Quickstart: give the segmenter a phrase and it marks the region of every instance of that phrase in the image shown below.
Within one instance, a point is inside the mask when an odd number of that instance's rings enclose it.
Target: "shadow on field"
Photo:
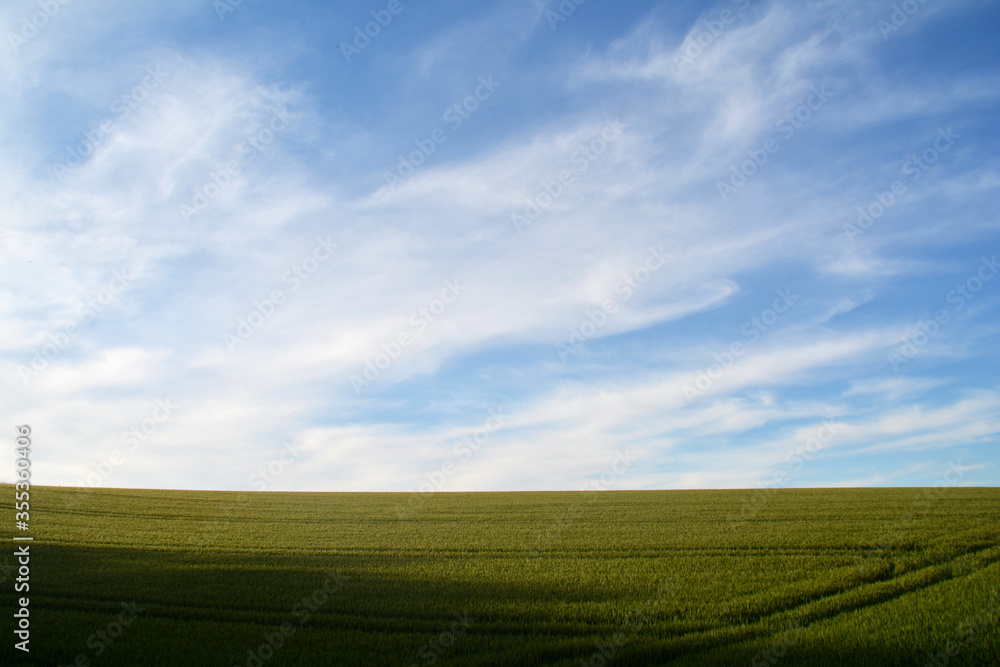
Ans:
[[[217,552],[202,556],[175,550],[80,547],[38,544],[32,550],[32,650],[30,656],[17,656],[17,664],[60,665],[341,665],[538,665],[777,664],[924,665],[928,654],[915,649],[890,648],[861,633],[840,636],[784,630],[768,635],[751,629],[715,628],[686,622],[673,611],[670,591],[652,592],[648,599],[608,599],[580,587],[515,584],[504,580],[465,582],[443,579],[434,568],[425,568],[426,576],[400,576],[401,567],[420,573],[420,559],[388,554]],[[7,610],[13,607],[13,594],[6,586],[1,597]],[[977,648],[975,665],[991,656]],[[963,664],[961,653],[947,664]],[[917,635],[910,647],[923,645]]]
[[[31,653],[13,655],[12,641],[0,649],[0,664],[73,665],[219,665],[230,667],[365,665],[725,665],[922,664],[946,648],[974,611],[989,619],[947,664],[998,663],[996,623],[1000,609],[989,597],[1000,583],[999,490],[985,489],[793,490],[761,494],[749,491],[454,494],[430,494],[402,521],[397,510],[412,499],[408,494],[293,494],[36,487],[33,491],[33,517],[40,529],[31,548]],[[0,602],[16,609],[8,570],[0,570]],[[14,617],[7,614],[6,636],[12,637]],[[13,504],[13,488],[0,491]]]

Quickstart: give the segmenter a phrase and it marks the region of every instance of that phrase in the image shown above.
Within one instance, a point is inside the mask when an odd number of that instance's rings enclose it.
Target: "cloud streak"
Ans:
[[[6,266],[0,288],[0,396],[11,423],[31,423],[38,437],[34,470],[41,483],[72,484],[93,474],[166,396],[182,405],[101,483],[133,487],[253,489],[252,474],[296,448],[267,490],[412,490],[455,456],[455,447],[500,405],[505,422],[440,485],[439,490],[576,489],[628,449],[630,463],[614,488],[750,487],[759,485],[826,419],[842,427],[790,485],[919,484],[952,453],[969,466],[962,483],[997,484],[996,294],[985,288],[899,369],[888,360],[914,323],[933,318],[948,290],[1000,246],[997,221],[996,105],[1000,83],[987,26],[997,9],[981,1],[924,8],[882,38],[883,9],[856,2],[759,3],[742,0],[680,9],[647,2],[615,9],[587,2],[551,29],[546,6],[498,2],[452,11],[408,5],[348,60],[336,45],[372,19],[369,6],[236,8],[220,20],[206,3],[114,3],[104,12],[72,2],[0,61],[0,170],[0,253]],[[0,10],[0,34],[17,34],[37,5],[19,1]],[[934,142],[940,127],[959,136],[912,180],[906,170]],[[844,234],[874,202],[883,208],[861,234]],[[878,200],[898,179],[908,179],[890,206]]]

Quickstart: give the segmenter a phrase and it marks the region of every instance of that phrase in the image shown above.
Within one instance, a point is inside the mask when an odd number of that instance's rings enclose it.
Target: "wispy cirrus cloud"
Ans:
[[[900,374],[886,357],[997,244],[995,103],[1000,91],[986,23],[996,10],[987,2],[965,2],[921,11],[886,40],[877,28],[883,9],[854,2],[727,2],[684,9],[653,3],[615,8],[586,4],[552,31],[540,6],[496,2],[451,12],[413,5],[350,63],[335,47],[371,9],[352,5],[322,10],[308,2],[270,8],[244,6],[221,21],[206,4],[116,3],[101,13],[74,3],[27,44],[1,59],[0,248],[6,268],[0,290],[0,395],[12,420],[47,425],[52,446],[37,448],[36,474],[47,483],[75,483],[166,396],[184,405],[107,482],[127,486],[246,488],[248,476],[292,438],[303,452],[270,489],[408,490],[454,454],[456,444],[499,407],[508,419],[447,481],[446,489],[575,488],[628,448],[633,458],[620,487],[757,486],[816,423],[833,418],[844,430],[792,484],[918,483],[943,455],[961,451],[969,483],[995,483],[996,387],[992,348],[999,283],[986,285]],[[906,179],[906,192],[861,236],[847,240],[843,228],[896,179]],[[947,126],[961,139],[915,180],[903,170]],[[440,127],[447,134],[403,182],[388,187],[384,176]],[[498,83],[455,128],[446,113],[472,96],[482,76]],[[567,357],[558,349],[610,302],[616,307]],[[33,4],[17,2],[0,10],[0,33],[14,31]],[[791,290],[798,298],[788,311],[771,312],[776,290]],[[52,169],[88,139],[94,146],[66,171]],[[667,259],[654,272],[643,268],[651,248]],[[736,169],[746,181],[721,198]],[[192,473],[183,462],[195,451],[203,463]],[[530,226],[511,221],[536,206]],[[735,18],[713,33],[725,9]],[[950,48],[960,34],[967,50]]]

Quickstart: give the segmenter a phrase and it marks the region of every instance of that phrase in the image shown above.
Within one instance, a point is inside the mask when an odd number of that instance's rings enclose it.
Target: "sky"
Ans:
[[[293,491],[459,491],[997,485],[1000,481],[1000,206],[1000,5],[989,0],[630,2],[575,0],[277,2],[224,0],[13,0],[0,6],[0,422],[31,426],[34,484],[139,488]],[[14,481],[12,460],[0,480]]]

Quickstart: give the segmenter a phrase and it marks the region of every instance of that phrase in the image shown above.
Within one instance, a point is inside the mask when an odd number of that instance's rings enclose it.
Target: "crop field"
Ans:
[[[986,488],[389,494],[254,493],[32,488],[31,653],[12,650],[15,562],[10,546],[0,558],[5,631],[4,664],[71,665],[404,665],[926,665],[1000,665],[1000,489]],[[4,503],[13,503],[13,487],[4,486]]]

